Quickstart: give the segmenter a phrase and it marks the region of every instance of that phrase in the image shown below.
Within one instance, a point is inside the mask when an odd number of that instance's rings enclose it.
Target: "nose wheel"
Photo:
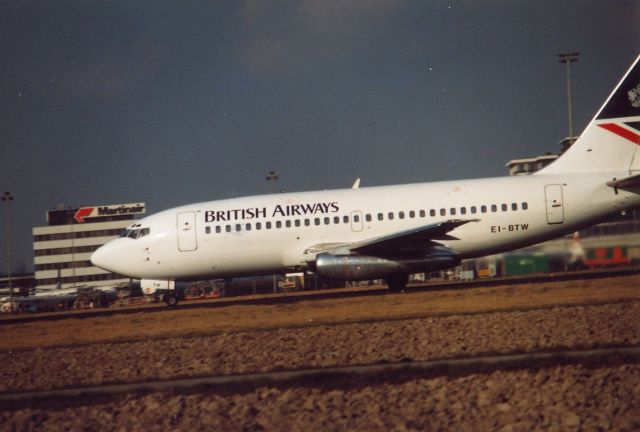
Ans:
[[[164,295],[163,299],[167,306],[172,307],[174,307],[178,305],[178,298],[174,291],[170,291],[170,292]]]

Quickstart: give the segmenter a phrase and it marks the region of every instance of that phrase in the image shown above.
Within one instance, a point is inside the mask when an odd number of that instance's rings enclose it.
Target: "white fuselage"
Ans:
[[[123,275],[145,279],[181,280],[267,274],[303,270],[315,259],[314,247],[332,245],[336,247],[376,238],[417,227],[454,219],[474,220],[449,232],[453,239],[438,241],[462,259],[481,256],[522,247],[566,234],[599,221],[640,203],[639,195],[607,187],[606,181],[627,176],[628,172],[612,172],[535,175],[310,192],[278,194],[237,198],[206,202],[170,209],[140,220],[133,229],[149,228],[149,234],[135,238],[117,238],[98,250],[92,259],[102,267]]]

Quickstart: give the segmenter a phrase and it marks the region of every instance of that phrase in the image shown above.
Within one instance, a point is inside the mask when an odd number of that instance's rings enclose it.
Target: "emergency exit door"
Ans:
[[[195,212],[183,212],[178,214],[177,219],[178,249],[183,252],[197,250],[196,222],[195,217]]]
[[[562,224],[564,221],[564,215],[563,198],[562,185],[559,184],[545,185],[545,195],[547,218],[548,224]]]

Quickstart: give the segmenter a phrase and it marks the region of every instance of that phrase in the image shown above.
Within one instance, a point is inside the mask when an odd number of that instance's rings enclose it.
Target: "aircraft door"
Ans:
[[[351,214],[351,225],[352,231],[357,232],[359,232],[363,230],[362,212],[360,211],[352,211]]]
[[[182,252],[197,250],[197,240],[195,212],[184,212],[177,214],[178,249]]]
[[[562,185],[559,184],[545,185],[545,196],[547,219],[548,224],[562,224],[564,221],[564,215],[563,198]]]

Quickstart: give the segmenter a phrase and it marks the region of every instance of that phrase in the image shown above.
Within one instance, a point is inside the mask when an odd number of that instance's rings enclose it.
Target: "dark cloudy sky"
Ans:
[[[565,71],[555,56],[561,52],[580,50],[580,61],[572,66],[575,129],[581,130],[640,50],[640,2],[635,0],[491,1],[309,1],[56,1],[2,0],[0,8],[0,192],[9,191],[16,197],[11,207],[13,259],[32,267],[31,226],[45,225],[45,211],[60,203],[75,206],[145,201],[150,212],[185,203],[268,192],[265,174],[274,169],[281,176],[276,187],[294,191],[347,187],[359,176],[363,186],[503,175],[506,160],[556,151],[558,141],[567,135]],[[6,269],[5,229],[0,233],[2,270]]]

